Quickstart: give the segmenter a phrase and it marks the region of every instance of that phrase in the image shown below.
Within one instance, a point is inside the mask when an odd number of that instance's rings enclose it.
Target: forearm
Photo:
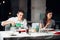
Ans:
[[[43,28],[47,28],[49,26],[47,25]]]
[[[4,21],[0,24],[3,26],[8,25],[6,24],[10,24],[10,21]]]

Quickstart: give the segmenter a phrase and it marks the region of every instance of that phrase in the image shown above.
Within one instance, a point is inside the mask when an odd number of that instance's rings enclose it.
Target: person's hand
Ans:
[[[45,29],[46,29],[46,27],[42,28]]]
[[[12,25],[13,27],[15,24],[15,22],[11,21],[10,22]]]
[[[50,23],[49,21],[43,29],[46,29]]]

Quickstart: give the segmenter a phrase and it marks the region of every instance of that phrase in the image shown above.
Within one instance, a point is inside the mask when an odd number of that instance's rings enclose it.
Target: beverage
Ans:
[[[27,32],[27,30],[25,29],[19,29],[18,31],[19,33],[23,32]]]

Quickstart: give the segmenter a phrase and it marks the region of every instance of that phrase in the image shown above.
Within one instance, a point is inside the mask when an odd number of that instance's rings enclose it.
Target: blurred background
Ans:
[[[52,10],[53,14],[53,18],[56,22],[56,26],[57,24],[59,27],[58,28],[60,29],[60,1],[58,0],[0,0],[0,24],[1,22],[2,21],[6,20],[11,17],[16,16],[17,11],[20,9],[24,10],[25,12],[25,17],[28,21],[28,23],[35,22],[39,22],[41,18],[42,19],[43,19],[46,12],[46,10]],[[0,30],[5,30],[3,29],[5,28],[0,25]]]

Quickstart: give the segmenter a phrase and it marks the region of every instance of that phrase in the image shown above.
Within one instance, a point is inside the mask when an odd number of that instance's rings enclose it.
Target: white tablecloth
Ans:
[[[50,32],[46,33],[28,33],[30,34],[25,33],[21,33],[10,31],[0,31],[0,40],[4,40],[2,39],[7,38],[13,37],[11,38],[16,37],[32,37],[43,36],[48,36],[52,35],[53,37],[54,34]],[[17,35],[15,36],[10,36],[13,34]]]

